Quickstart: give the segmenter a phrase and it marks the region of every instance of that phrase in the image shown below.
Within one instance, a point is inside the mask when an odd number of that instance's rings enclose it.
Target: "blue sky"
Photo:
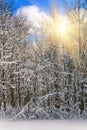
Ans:
[[[34,5],[38,6],[41,10],[45,12],[49,12],[50,8],[51,2],[54,1],[54,0],[12,0],[13,1],[13,5],[15,10],[16,10],[21,7],[30,5]],[[55,0],[56,1],[57,5],[58,6],[62,9],[61,10],[63,9],[64,5],[63,1],[65,0]],[[7,1],[11,1],[11,0],[7,0]],[[71,0],[67,0],[69,1]]]
[[[59,10],[59,7],[61,11],[64,11],[64,0],[6,0],[8,1],[12,1],[13,2],[14,10],[20,9],[19,8],[24,6],[35,5],[39,7],[40,9],[41,10],[45,12],[48,12],[48,14],[50,10],[50,6],[53,1],[56,1],[57,4],[56,4]],[[74,0],[66,0],[69,4],[71,2]],[[84,0],[83,0],[81,1],[86,1]]]

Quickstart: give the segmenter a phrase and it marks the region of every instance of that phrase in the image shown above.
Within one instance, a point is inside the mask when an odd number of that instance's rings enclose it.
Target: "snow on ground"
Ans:
[[[34,121],[36,120],[28,121],[17,121],[13,122],[15,121],[4,120],[0,120],[0,130],[87,130],[87,125],[86,121],[55,121],[57,120],[49,121]]]

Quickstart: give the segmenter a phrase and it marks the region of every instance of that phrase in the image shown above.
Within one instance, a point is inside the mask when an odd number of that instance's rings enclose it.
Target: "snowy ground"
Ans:
[[[17,122],[12,121],[0,120],[0,130],[87,130],[87,122],[85,121],[54,121],[56,120],[52,121],[15,121]]]

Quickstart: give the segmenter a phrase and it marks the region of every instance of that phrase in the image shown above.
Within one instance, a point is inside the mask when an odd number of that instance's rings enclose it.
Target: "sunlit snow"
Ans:
[[[87,123],[83,121],[79,122],[81,121],[54,121],[56,120],[52,121],[34,121],[36,120],[32,121],[15,121],[17,122],[11,121],[1,120],[0,123],[0,130],[87,130]]]

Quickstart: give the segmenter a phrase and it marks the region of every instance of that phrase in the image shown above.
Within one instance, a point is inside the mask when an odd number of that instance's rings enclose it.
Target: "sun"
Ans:
[[[68,32],[68,21],[66,17],[61,16],[59,21],[57,22],[56,27],[57,34],[63,38],[67,36]]]
[[[64,18],[62,18],[62,20],[58,25],[57,30],[61,36],[62,34],[63,36],[67,34],[68,29],[67,28],[67,20]]]
[[[53,17],[52,22],[51,33],[51,37],[52,35],[53,39],[60,40],[62,44],[65,44],[63,45],[67,47],[67,48],[71,46],[71,43],[73,43],[72,40],[73,37],[72,37],[74,33],[75,29],[73,30],[72,28],[71,19],[65,15],[61,15],[60,13],[60,15],[56,13],[55,17]]]
[[[73,39],[73,35],[75,30],[76,29],[72,30],[72,26],[70,18],[66,17],[68,16],[60,15],[56,15],[54,19],[53,19],[52,34],[53,39],[57,39],[56,40],[61,42],[56,44],[59,45],[60,44],[71,52],[71,50],[75,49],[74,48]]]
[[[66,16],[60,15],[58,17],[58,15],[54,17],[53,20],[53,30],[52,28],[53,32],[53,36],[55,33],[56,37],[59,37],[63,39],[61,40],[65,40],[66,37],[67,39],[69,35],[70,25],[69,20]]]

